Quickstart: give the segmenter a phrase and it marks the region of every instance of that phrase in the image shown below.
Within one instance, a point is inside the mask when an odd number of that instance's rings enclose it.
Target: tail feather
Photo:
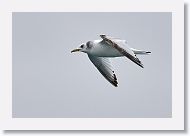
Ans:
[[[131,48],[131,49],[134,53],[135,54],[140,54],[144,55],[149,54],[152,52],[148,51],[139,50]]]
[[[146,51],[147,55],[148,54],[152,53],[150,51]]]

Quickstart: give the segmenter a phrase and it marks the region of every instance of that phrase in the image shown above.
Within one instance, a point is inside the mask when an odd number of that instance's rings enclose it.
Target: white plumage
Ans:
[[[132,61],[138,65],[143,68],[143,64],[141,62],[137,57],[136,54],[148,54],[152,52],[149,52],[135,49],[128,46],[125,40],[122,40],[111,37],[105,35],[101,35],[99,36],[103,39],[101,40],[88,41],[86,44],[82,44],[79,48],[73,50],[72,52],[80,51],[81,52],[87,53],[89,58],[103,76],[113,85],[117,87],[118,84],[117,79],[111,64],[110,58],[113,57],[120,57],[125,56]]]

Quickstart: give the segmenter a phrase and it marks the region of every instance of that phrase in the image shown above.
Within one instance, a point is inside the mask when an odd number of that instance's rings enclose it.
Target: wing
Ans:
[[[117,81],[116,74],[115,76],[113,69],[112,71],[112,66],[110,60],[108,58],[100,57],[96,57],[88,54],[88,56],[91,61],[96,67],[99,71],[110,83],[116,87],[117,87],[118,82]]]
[[[129,48],[124,48],[120,46],[123,46],[119,44],[125,44],[122,42],[118,42],[117,40],[110,38],[105,35],[100,35],[100,36],[103,40],[104,41],[109,45],[116,49],[117,50],[122,54],[138,65],[143,68],[143,64],[141,62],[136,56],[133,51]]]
[[[101,35],[100,36],[102,39],[106,38],[111,39],[115,41],[126,42],[126,40],[123,40],[118,38],[112,37],[108,35]]]

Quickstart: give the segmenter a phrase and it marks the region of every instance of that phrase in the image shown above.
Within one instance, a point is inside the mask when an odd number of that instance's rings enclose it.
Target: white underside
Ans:
[[[93,49],[91,49],[91,50],[88,54],[95,56],[102,57],[119,57],[123,56],[119,51],[109,45],[105,44],[103,46],[101,42],[99,43],[94,44]]]
[[[91,55],[101,57],[119,57],[123,56],[120,52],[113,48],[108,46],[104,46],[104,47],[99,46],[99,47],[92,49],[94,50],[90,52]]]
[[[116,49],[104,42],[101,42],[101,40],[97,40],[93,41],[94,43],[94,45],[88,54],[95,56],[102,57],[120,57],[124,55],[122,54]],[[126,41],[121,41],[121,40],[119,41],[113,41],[116,43],[122,48],[124,49],[130,54],[135,57],[136,57],[133,51],[129,48],[125,42]]]

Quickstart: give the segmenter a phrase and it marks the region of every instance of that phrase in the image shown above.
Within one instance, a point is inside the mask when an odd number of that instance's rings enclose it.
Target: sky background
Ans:
[[[13,77],[13,89],[13,117],[57,118],[78,117],[105,118],[109,117],[114,118],[122,118],[127,117],[131,118],[154,117],[172,117],[172,107],[171,68],[172,33],[171,29],[172,25],[171,21],[172,17],[171,13],[13,13]],[[126,39],[129,45],[134,48],[151,51],[151,55],[138,56],[145,68],[143,69],[129,60],[125,57],[112,59],[114,69],[120,86],[116,88],[106,81],[90,61],[85,53],[80,53],[71,54],[70,51],[80,45],[80,44],[89,40],[99,39],[99,34],[108,34],[111,36]]]

